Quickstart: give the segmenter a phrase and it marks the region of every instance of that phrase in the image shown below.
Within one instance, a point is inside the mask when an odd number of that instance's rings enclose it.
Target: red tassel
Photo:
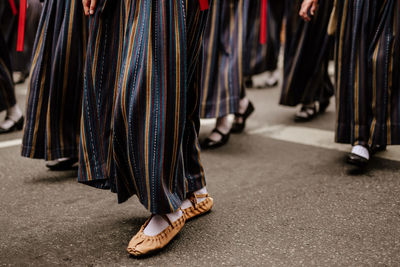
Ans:
[[[207,0],[199,0],[200,8],[201,12],[202,11],[209,9],[209,1]]]
[[[261,6],[261,10],[260,33],[260,44],[266,44],[267,40],[267,0],[262,0]]]
[[[18,52],[22,52],[23,50],[24,42],[25,26],[26,16],[27,0],[20,0],[20,11],[19,18],[18,33],[17,46],[17,50]]]
[[[12,10],[13,15],[16,16],[18,12],[15,4],[14,0],[9,0],[9,3]]]

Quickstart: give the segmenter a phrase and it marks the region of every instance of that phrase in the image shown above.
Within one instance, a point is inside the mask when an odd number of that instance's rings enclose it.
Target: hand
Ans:
[[[312,15],[314,15],[318,5],[318,0],[304,0],[301,7],[299,14],[305,21],[311,21],[311,16],[310,18],[309,13]],[[329,1],[331,0],[327,0]]]
[[[82,0],[84,11],[85,15],[92,15],[94,14],[97,0]]]

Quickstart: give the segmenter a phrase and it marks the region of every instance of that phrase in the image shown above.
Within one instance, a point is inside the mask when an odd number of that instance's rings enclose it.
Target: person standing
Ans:
[[[327,31],[329,20],[333,7],[333,1],[321,1],[311,21],[307,22],[302,21],[298,14],[302,1],[297,0],[287,5],[286,30],[286,39],[284,61],[284,71],[282,91],[280,100],[280,104],[286,106],[294,106],[301,105],[300,109],[295,116],[295,121],[300,122],[306,122],[311,120],[319,114],[324,113],[330,102],[330,98],[334,95],[334,88],[328,73],[328,66],[334,43],[333,37],[328,35]]]
[[[2,1],[4,6],[8,6],[4,10],[0,19],[1,23],[0,24],[4,34],[4,37],[9,48],[11,61],[14,74],[14,82],[17,84],[24,83],[30,72],[32,50],[34,45],[36,32],[40,18],[42,3],[38,0],[27,0],[27,2],[25,17],[26,30],[24,32],[24,36],[23,51],[17,51],[16,46],[17,48],[19,20],[18,13],[15,13],[17,7],[20,7],[20,0],[9,0],[7,1]]]
[[[63,170],[71,168],[73,164],[78,161],[80,124],[82,106],[81,99],[83,84],[83,71],[85,59],[87,37],[85,19],[83,13],[82,6],[78,0],[67,0],[63,1],[45,0],[33,50],[31,77],[28,87],[28,95],[26,111],[26,124],[24,130],[22,150],[22,156],[31,158],[48,160],[47,167],[53,170]]]
[[[79,182],[103,189],[111,188],[118,196],[120,204],[136,194],[143,206],[152,214],[129,243],[126,251],[135,256],[145,255],[160,249],[167,245],[183,227],[186,221],[210,210],[214,202],[207,192],[204,170],[200,161],[200,151],[197,137],[199,129],[199,106],[201,70],[201,46],[203,27],[207,17],[207,12],[200,9],[207,9],[208,1],[202,0],[194,1],[130,0],[100,1],[83,0],[85,15],[91,15],[87,58],[85,72],[83,102],[83,113],[81,126]]]
[[[337,111],[336,124],[336,142],[341,143],[352,144],[352,149],[347,158],[348,163],[360,166],[365,166],[373,154],[386,149],[386,145],[400,145],[400,80],[397,74],[400,70],[400,2],[396,0],[381,1],[377,0],[337,0],[335,10],[331,20],[336,23],[336,92]],[[308,15],[309,9],[313,13],[317,5],[317,0],[306,0],[303,4],[300,14],[306,21],[311,19]]]
[[[14,85],[12,75],[12,66],[10,57],[11,51],[7,45],[3,31],[3,24],[6,24],[8,22],[3,20],[3,15],[9,8],[10,10],[9,2],[5,1],[0,1],[0,13],[1,23],[2,27],[0,27],[0,111],[6,111],[6,117],[4,121],[0,123],[0,134],[9,133],[18,130],[22,130],[24,121],[24,118],[20,109],[17,104]]]
[[[256,87],[257,88],[273,87],[278,85],[278,61],[281,45],[281,34],[284,17],[285,5],[285,1],[277,0],[270,0],[265,7],[261,6],[263,5],[262,1],[255,1],[260,4],[250,4],[246,33],[246,38],[244,64],[243,70],[244,72],[245,86],[248,88]],[[263,82],[253,81],[252,76],[263,73]],[[262,7],[268,10],[263,14]],[[264,37],[262,36],[261,31],[264,31]],[[267,17],[262,18],[264,14]]]
[[[204,39],[204,61],[202,73],[200,117],[205,118],[217,118],[215,127],[211,134],[201,143],[201,148],[206,149],[217,148],[225,145],[228,141],[231,133],[239,133],[243,132],[247,118],[253,113],[254,107],[246,96],[243,75],[246,33],[247,26],[249,5],[254,5],[259,6],[259,1],[241,0],[229,0],[225,1],[214,1],[206,27]],[[233,125],[229,125],[228,114],[235,114],[235,120]]]

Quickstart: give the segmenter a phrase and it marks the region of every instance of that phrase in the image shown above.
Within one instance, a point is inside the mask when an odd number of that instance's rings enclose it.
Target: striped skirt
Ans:
[[[86,33],[81,0],[67,0],[63,1],[47,0],[44,4],[33,51],[32,61],[31,78],[28,88],[28,92],[26,121],[23,138],[22,155],[26,157],[50,160],[65,157],[77,157],[78,153],[80,119],[81,115],[81,97],[83,85],[83,71],[86,47]]]
[[[243,60],[249,3],[255,0],[225,0],[223,1],[214,1],[211,9],[204,36],[204,62],[202,70],[202,89],[200,115],[203,118],[216,118],[236,113],[238,109],[240,98],[245,96],[245,91],[243,81]]]
[[[81,131],[79,181],[100,188],[110,188],[117,193],[120,204],[136,193],[141,203],[151,212],[159,214],[168,213],[177,209],[188,192],[193,192],[205,186],[204,171],[200,161],[200,151],[198,142],[200,82],[201,76],[201,52],[202,30],[206,22],[207,12],[201,12],[197,1],[128,0],[112,1],[101,0],[98,9],[89,22],[89,40],[83,99],[83,111]]]
[[[321,1],[317,11],[311,22],[304,22],[298,14],[300,7],[301,1],[294,1],[288,6],[286,38],[284,61],[284,74],[280,105],[295,106],[299,104],[309,104],[315,101],[326,102],[334,93],[334,88],[332,83],[328,74],[328,63],[333,50],[333,37],[327,35],[329,20],[333,7],[333,1]]]
[[[337,111],[336,142],[347,143],[355,145],[400,145],[400,75],[400,17],[400,2],[396,0],[340,0],[337,5],[339,9],[336,50]]]
[[[267,42],[266,44],[260,44],[260,41],[261,1],[255,1],[253,0],[249,6],[249,12],[247,24],[245,51],[243,74],[246,76],[250,76],[262,73],[266,71],[273,71],[277,68],[279,53],[281,45],[280,34],[282,29],[282,25],[284,17],[284,1],[276,0],[268,1],[267,20],[267,26],[266,30]]]
[[[14,86],[12,78],[12,72],[10,58],[9,50],[5,42],[3,34],[0,29],[0,111],[3,111],[15,105],[16,103],[16,99],[14,90]]]

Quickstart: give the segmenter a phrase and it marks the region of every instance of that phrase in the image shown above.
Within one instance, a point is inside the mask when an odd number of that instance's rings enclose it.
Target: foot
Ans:
[[[350,152],[347,158],[347,162],[352,165],[355,165],[359,167],[364,167],[369,161],[370,157],[370,153],[368,148],[364,146],[358,145],[354,145],[356,146],[353,146],[351,153]]]
[[[307,122],[312,120],[317,115],[317,111],[316,106],[313,102],[313,104],[303,105],[301,106],[300,110],[296,113],[295,118],[295,122]]]
[[[29,75],[29,73],[21,72],[14,72],[13,75],[14,84],[20,84],[24,83],[26,79]]]
[[[180,209],[173,213],[168,214],[164,215],[152,215],[145,223],[141,228],[139,232],[133,237],[129,243],[127,250],[131,255],[137,256],[141,256],[146,255],[159,250],[166,246],[180,231],[183,227],[185,223],[185,217],[182,211]]]
[[[242,133],[245,128],[246,124],[246,121],[250,115],[254,112],[255,109],[252,103],[246,98],[245,98],[240,101],[239,106],[239,112],[235,114],[235,117],[234,122],[232,126],[231,132],[236,134],[241,133]]]
[[[189,195],[188,199],[184,200],[181,207],[186,217],[186,221],[206,213],[210,211],[213,205],[213,199],[209,196],[207,192],[206,187],[205,187],[200,190],[194,192]]]
[[[10,133],[15,131],[19,131],[23,129],[24,119],[25,118],[21,115],[19,119],[16,120],[9,117],[5,117],[7,118],[1,123],[0,124],[0,134]]]
[[[78,162],[78,158],[60,158],[46,163],[46,167],[50,169],[52,171],[62,171],[69,170],[73,169],[74,164]]]

